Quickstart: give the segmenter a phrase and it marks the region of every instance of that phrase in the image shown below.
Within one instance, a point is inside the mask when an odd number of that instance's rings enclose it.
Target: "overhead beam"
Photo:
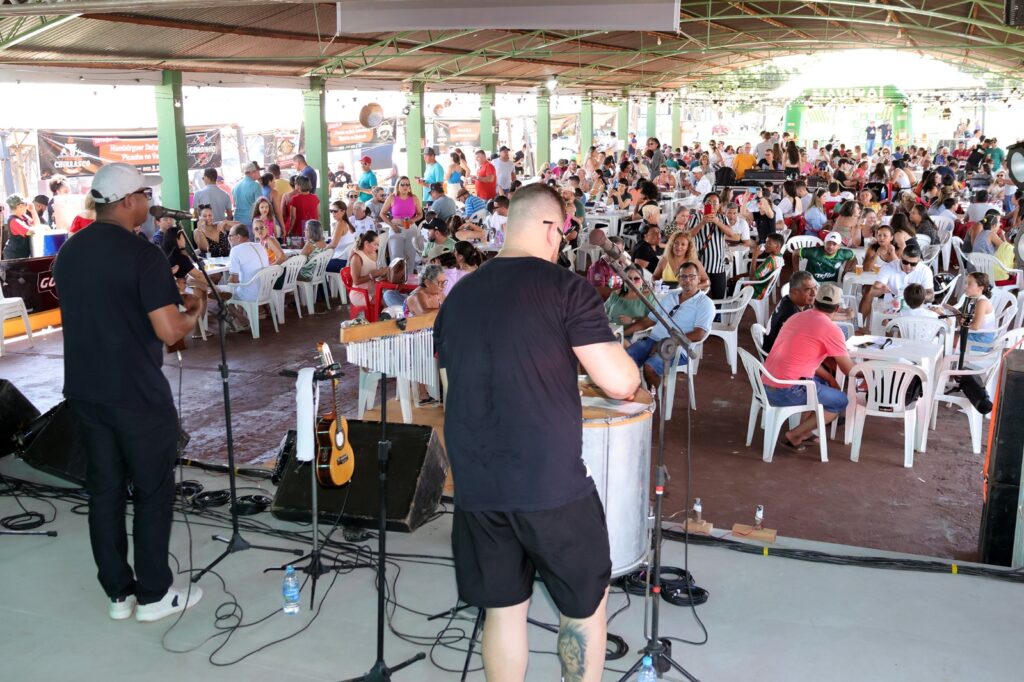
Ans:
[[[0,16],[43,15],[66,15],[84,12],[95,12],[99,13],[133,11],[188,9],[208,9],[214,5],[220,7],[253,6],[252,0],[180,0],[77,0],[70,2],[59,0],[37,0],[24,4],[8,4],[0,5]],[[316,4],[316,0],[260,0],[265,4]]]
[[[400,32],[373,44],[332,57],[327,63],[310,71],[309,76],[342,77],[350,77],[398,57],[406,57],[412,54],[435,47],[440,44],[475,33],[476,29],[447,32],[427,32],[427,41],[408,41],[404,39],[414,34],[413,31]],[[351,61],[355,66],[346,66]]]
[[[0,40],[0,51],[8,49],[42,34],[77,18],[78,13],[54,18],[40,17],[37,23],[32,26],[30,20],[20,19],[11,32]],[[25,28],[26,23],[30,24],[29,28]]]

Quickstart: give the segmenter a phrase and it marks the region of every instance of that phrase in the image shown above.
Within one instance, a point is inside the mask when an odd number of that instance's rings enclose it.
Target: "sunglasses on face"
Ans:
[[[920,261],[909,261],[905,259],[901,259],[902,265],[912,267],[916,266]]]
[[[330,213],[339,213],[340,211],[340,209],[332,209],[334,208],[330,209]]]

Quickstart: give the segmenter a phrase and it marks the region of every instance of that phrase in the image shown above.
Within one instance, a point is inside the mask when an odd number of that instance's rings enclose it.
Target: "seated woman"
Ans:
[[[456,244],[454,251],[449,254],[443,254],[439,261],[445,271],[447,278],[444,294],[447,296],[456,282],[475,271],[482,265],[484,260],[483,255],[472,243],[461,241]],[[453,262],[454,266],[449,266],[448,262]],[[449,255],[453,261],[447,260]]]
[[[669,237],[664,253],[661,257],[653,274],[653,278],[673,287],[679,286],[677,274],[682,264],[688,262],[693,263],[698,267],[699,283],[699,288],[704,289],[710,285],[710,281],[701,261],[699,260],[695,244],[689,237],[687,232],[679,231]]]
[[[187,286],[191,287],[199,296],[201,303],[200,318],[205,317],[207,306],[207,296],[208,288],[205,280],[194,263],[188,255],[185,232],[178,226],[174,225],[167,230],[162,245],[163,252],[167,258],[180,293],[184,293]]]
[[[349,265],[354,287],[364,289],[369,293],[370,301],[366,300],[362,291],[353,291],[350,295],[350,306],[368,308],[373,304],[376,293],[376,282],[387,274],[388,266],[377,267],[378,235],[371,231],[360,235],[352,252],[349,259]]]
[[[266,223],[263,219],[257,218],[253,220],[253,231],[256,241],[266,249],[270,265],[278,265],[283,263],[287,258],[277,239],[271,234]]]
[[[662,165],[659,169],[659,174],[655,179],[655,183],[659,190],[664,191],[674,191],[676,188],[676,181],[674,176],[666,165]]]
[[[197,249],[208,257],[215,258],[229,258],[231,247],[228,238],[231,223],[225,220],[214,224],[212,208],[208,205],[200,205],[199,214],[196,227],[193,232],[193,236]]]
[[[967,335],[968,351],[984,353],[993,349],[996,340],[997,324],[994,308],[990,299],[993,289],[991,281],[987,274],[979,272],[972,272],[967,275],[964,294],[969,299],[973,299],[975,303],[973,315]],[[962,315],[959,309],[946,305],[947,310],[956,313],[958,326]],[[964,341],[957,336],[957,346]]]
[[[327,272],[338,272],[347,265],[347,251],[354,247],[356,236],[355,230],[348,220],[347,205],[341,200],[332,202],[330,210],[334,222],[332,236],[328,246],[334,252],[327,266]]]
[[[917,234],[929,238],[929,245],[939,244],[939,237],[938,230],[928,214],[925,206],[919,203],[915,203],[911,208],[908,215],[910,222],[914,227]]]
[[[892,228],[885,225],[880,225],[875,229],[874,236],[875,241],[866,248],[863,264],[863,270],[868,272],[892,262],[898,258],[897,249]]]
[[[311,281],[314,269],[313,257],[319,254],[330,250],[329,246],[325,240],[322,226],[319,220],[307,220],[304,227],[304,231],[305,243],[301,252],[307,259],[306,263],[299,272],[298,280],[302,281]]]
[[[861,210],[859,202],[848,200],[842,203],[834,215],[834,224],[831,230],[839,233],[843,238],[843,245],[850,247],[859,247],[862,242],[861,232],[859,225]]]
[[[420,286],[411,292],[405,301],[405,313],[407,317],[426,314],[440,309],[445,297],[444,290],[447,280],[443,269],[440,265],[430,264],[424,267],[420,280]]]
[[[605,310],[611,323],[626,327],[647,316],[648,310],[643,300],[633,290],[624,283],[621,287],[613,292],[605,303]],[[650,292],[645,289],[645,284],[642,272],[637,266],[631,265],[625,269],[624,274],[635,286],[649,296]]]
[[[825,229],[828,221],[828,218],[824,200],[826,195],[825,190],[819,188],[814,194],[810,205],[804,215],[804,235],[808,235],[817,237],[821,231]]]

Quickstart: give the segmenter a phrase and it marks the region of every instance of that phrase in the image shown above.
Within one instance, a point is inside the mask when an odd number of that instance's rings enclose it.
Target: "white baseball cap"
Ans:
[[[824,240],[825,243],[832,242],[842,245],[843,243],[843,237],[839,232],[833,231],[827,234]]]
[[[89,193],[97,204],[107,204],[119,201],[145,187],[154,187],[162,184],[162,177],[152,175],[145,175],[135,167],[124,163],[111,163],[101,167],[94,177]]]

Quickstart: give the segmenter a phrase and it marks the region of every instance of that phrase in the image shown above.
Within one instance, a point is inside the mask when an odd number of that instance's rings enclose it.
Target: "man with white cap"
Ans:
[[[261,167],[253,160],[245,167],[244,176],[233,188],[234,207],[234,219],[246,225],[251,227],[253,206],[262,195],[262,188],[259,180],[261,173]]]
[[[843,239],[840,233],[834,231],[828,233],[822,246],[806,247],[794,251],[792,255],[792,263],[794,271],[802,269],[810,273],[819,284],[827,282],[841,282],[842,275],[855,264],[855,254],[851,249],[843,247]],[[800,269],[799,264],[800,259],[806,259],[806,267]]]
[[[200,310],[200,299],[184,295],[185,312],[178,312],[181,299],[166,257],[156,245],[135,236],[134,230],[146,220],[153,187],[161,178],[144,176],[130,164],[112,163],[99,169],[89,192],[96,205],[96,221],[61,247],[53,267],[63,322],[65,396],[86,449],[90,539],[100,582],[109,599],[108,614],[116,620],[154,621],[193,606],[202,595],[195,585],[187,592],[175,590],[168,559],[179,426],[170,387],[161,369],[164,344],[175,344],[195,326]],[[125,510],[129,481],[133,491],[133,568],[128,562]],[[97,267],[103,263],[114,263],[117,267]]]

